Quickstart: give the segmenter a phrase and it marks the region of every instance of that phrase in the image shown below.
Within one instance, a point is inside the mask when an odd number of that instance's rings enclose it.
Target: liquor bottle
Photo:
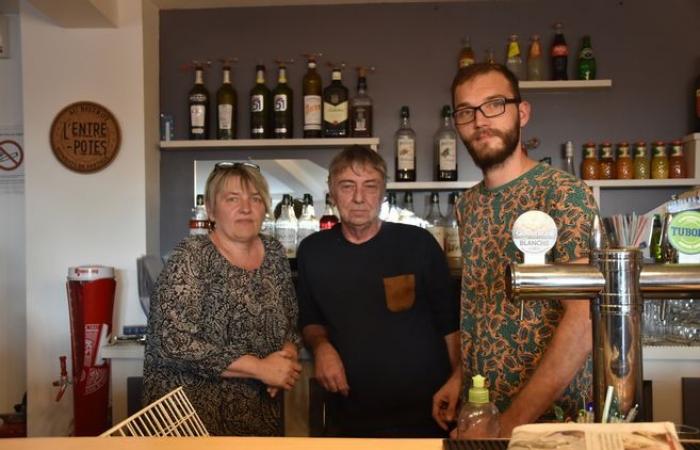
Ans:
[[[351,122],[350,129],[350,135],[353,137],[371,137],[373,128],[373,108],[372,99],[366,93],[367,86],[366,75],[367,68],[362,67],[358,67],[357,95],[351,100],[350,107]]]
[[[250,137],[253,139],[262,139],[271,137],[270,117],[271,103],[271,95],[270,91],[265,84],[265,66],[261,64],[256,66],[256,85],[251,89],[250,96]]]
[[[308,138],[317,138],[321,137],[322,121],[322,80],[316,69],[317,65],[314,55],[307,55],[307,71],[303,78],[302,87],[304,110],[303,137]]]
[[[572,175],[576,176],[575,170],[574,157],[574,146],[572,141],[565,141],[564,152],[564,170]]]
[[[457,135],[452,125],[451,118],[451,109],[449,105],[444,105],[441,112],[442,121],[442,125],[436,133],[434,139],[436,177],[436,181],[456,181],[458,177],[456,147],[457,149]]]
[[[273,138],[288,139],[293,137],[293,92],[287,83],[286,70],[285,62],[278,61],[278,83],[272,93],[274,109],[273,114]]]
[[[292,198],[290,194],[284,194],[281,206],[280,215],[275,224],[275,231],[277,240],[282,244],[285,249],[286,256],[293,259],[296,255],[297,233],[298,224],[296,216],[294,212]]]
[[[461,258],[462,256],[458,222],[456,215],[456,203],[459,195],[456,191],[449,194],[448,201],[448,211],[445,220],[445,252],[448,262],[448,266],[452,269],[458,269],[461,265]]]
[[[416,138],[414,130],[411,128],[409,120],[410,114],[408,106],[402,106],[400,113],[401,120],[399,128],[395,134],[396,155],[395,159],[396,165],[396,172],[395,181],[416,181],[416,157],[415,142]]]
[[[687,169],[686,162],[683,151],[683,147],[682,142],[678,140],[674,140],[671,145],[671,154],[669,160],[669,178],[677,179],[678,178],[687,178]]]
[[[400,209],[398,222],[401,223],[416,225],[417,219],[414,206],[413,197],[412,193],[410,191],[404,193],[403,207]]]
[[[319,221],[315,214],[313,203],[313,199],[311,194],[304,194],[302,212],[298,222],[297,241],[297,245],[299,245],[303,239],[317,231],[319,231],[320,227]]]
[[[462,40],[462,44],[463,44],[458,57],[458,69],[461,68],[466,67],[475,63],[475,57],[473,49],[472,49],[469,36],[467,36]]]
[[[430,196],[430,201],[428,213],[425,217],[425,219],[428,223],[427,230],[433,235],[443,251],[445,247],[445,221],[440,211],[439,200],[439,193],[433,192]]]
[[[635,143],[634,160],[634,179],[650,179],[650,169],[649,158],[647,157],[646,144],[643,140]]]
[[[661,141],[658,141],[653,144],[652,157],[650,165],[652,179],[667,179],[669,174],[669,161],[667,156],[665,143]]]
[[[218,113],[217,139],[235,139],[238,131],[237,120],[238,101],[236,92],[231,83],[231,63],[228,61],[224,61],[223,69],[223,81],[221,86],[217,92],[217,115]]]
[[[276,237],[275,228],[275,220],[271,212],[267,212],[263,220],[260,233],[267,236],[272,237]]]
[[[330,195],[327,192],[326,196],[324,213],[319,222],[320,228],[321,230],[325,230],[330,229],[340,221],[334,212]]]
[[[596,79],[597,66],[596,65],[596,60],[593,53],[590,36],[587,35],[582,38],[582,45],[578,56],[577,67],[577,78],[580,80],[592,80]]]
[[[523,62],[518,41],[518,36],[515,34],[511,34],[509,38],[507,49],[507,54],[505,66],[520,80],[525,80]]]
[[[563,33],[563,27],[561,23],[557,23],[555,26],[555,34],[551,50],[552,72],[551,78],[554,80],[568,80],[567,66],[568,64],[568,48]]]
[[[399,210],[397,206],[397,200],[395,192],[389,192],[387,195],[386,208],[383,208],[384,210],[380,217],[383,221],[390,222],[399,222],[400,216]]]
[[[617,157],[615,165],[616,169],[616,179],[634,179],[634,164],[630,152],[629,144],[624,141],[618,144],[617,151]]]
[[[209,232],[210,224],[204,203],[204,197],[201,193],[196,196],[196,204],[192,211],[192,216],[189,222],[189,235],[207,235]]]
[[[601,144],[601,148],[599,164],[599,179],[603,180],[607,180],[614,179],[615,173],[615,164],[614,157],[612,149],[612,144],[606,141]]]
[[[584,158],[582,163],[581,172],[581,178],[584,180],[595,180],[599,178],[599,167],[596,148],[595,143],[589,142],[584,145]]]
[[[189,139],[196,140],[208,139],[209,121],[209,93],[204,85],[203,78],[203,72],[204,68],[201,63],[195,62],[195,83],[188,95],[189,109]]]
[[[528,80],[533,81],[538,81],[543,80],[545,71],[544,66],[544,61],[541,48],[540,37],[537,33],[531,36],[531,42],[529,50],[527,64],[528,76]]]
[[[341,69],[335,66],[332,71],[332,82],[323,91],[323,137],[349,137],[349,118],[348,95],[348,90],[342,83]]]

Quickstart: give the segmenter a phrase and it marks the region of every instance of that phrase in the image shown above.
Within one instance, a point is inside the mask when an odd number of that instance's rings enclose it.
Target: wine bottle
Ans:
[[[304,108],[304,113],[303,136],[306,138],[316,138],[321,137],[322,123],[322,80],[316,69],[316,62],[313,55],[309,55],[307,65],[308,69],[304,76],[302,85]]]
[[[323,136],[332,138],[337,137],[348,137],[349,132],[348,90],[342,83],[341,69],[335,66],[332,71],[332,82],[323,91]]]
[[[204,67],[201,63],[195,62],[195,83],[188,95],[189,109],[189,139],[196,140],[208,139],[209,119],[209,93],[204,85],[203,76]]]
[[[444,105],[441,113],[442,121],[442,125],[436,133],[434,139],[435,156],[436,178],[437,181],[456,181],[458,177],[456,147],[457,149],[457,135],[452,125],[451,118],[451,109],[449,105]]]
[[[293,137],[293,92],[287,83],[286,70],[285,62],[278,62],[278,83],[272,93],[273,97],[274,110],[273,115],[273,138],[289,139]]]
[[[430,203],[428,213],[425,217],[425,219],[428,223],[427,230],[433,235],[443,251],[445,247],[445,224],[444,219],[440,211],[439,200],[439,193],[433,192],[430,196]]]
[[[237,134],[237,111],[238,107],[237,94],[231,83],[231,65],[229,61],[224,61],[223,69],[223,81],[221,86],[217,92],[217,139],[235,139]]]
[[[410,114],[408,106],[402,106],[400,113],[401,120],[399,128],[395,134],[395,148],[396,150],[395,163],[396,168],[395,181],[416,181],[416,159],[415,142],[416,138],[414,130],[411,128],[409,120]]]
[[[256,83],[250,92],[250,137],[254,139],[262,139],[271,137],[270,116],[270,111],[271,95],[270,91],[265,84],[265,66],[261,64],[256,66]]]

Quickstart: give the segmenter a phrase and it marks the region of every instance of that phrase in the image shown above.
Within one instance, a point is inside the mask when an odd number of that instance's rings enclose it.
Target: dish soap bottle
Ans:
[[[499,411],[497,407],[489,401],[489,393],[488,389],[484,387],[485,378],[479,374],[472,377],[473,385],[469,390],[468,395],[468,402],[464,404],[460,412],[458,420],[458,439],[487,438],[491,438],[498,437],[500,430]]]

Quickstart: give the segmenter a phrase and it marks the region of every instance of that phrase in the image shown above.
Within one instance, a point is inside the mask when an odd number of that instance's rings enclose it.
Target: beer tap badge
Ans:
[[[545,254],[555,245],[557,237],[557,228],[553,219],[547,214],[541,211],[536,210],[532,210],[524,213],[517,218],[513,226],[512,235],[514,243],[519,250],[524,253],[524,264],[545,264]]]
[[[685,211],[672,217],[668,233],[668,237],[670,244],[681,253],[688,255],[694,255],[700,253],[700,212],[694,211]]]

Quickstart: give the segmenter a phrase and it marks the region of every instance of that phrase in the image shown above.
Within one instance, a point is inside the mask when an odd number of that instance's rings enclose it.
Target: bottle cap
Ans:
[[[469,393],[468,395],[470,403],[474,403],[483,404],[489,402],[489,391],[485,387],[485,378],[480,375],[476,375],[472,377],[473,383],[473,387],[469,389]]]
[[[448,105],[443,105],[441,113],[442,113],[442,117],[447,117],[451,116],[451,107]]]

